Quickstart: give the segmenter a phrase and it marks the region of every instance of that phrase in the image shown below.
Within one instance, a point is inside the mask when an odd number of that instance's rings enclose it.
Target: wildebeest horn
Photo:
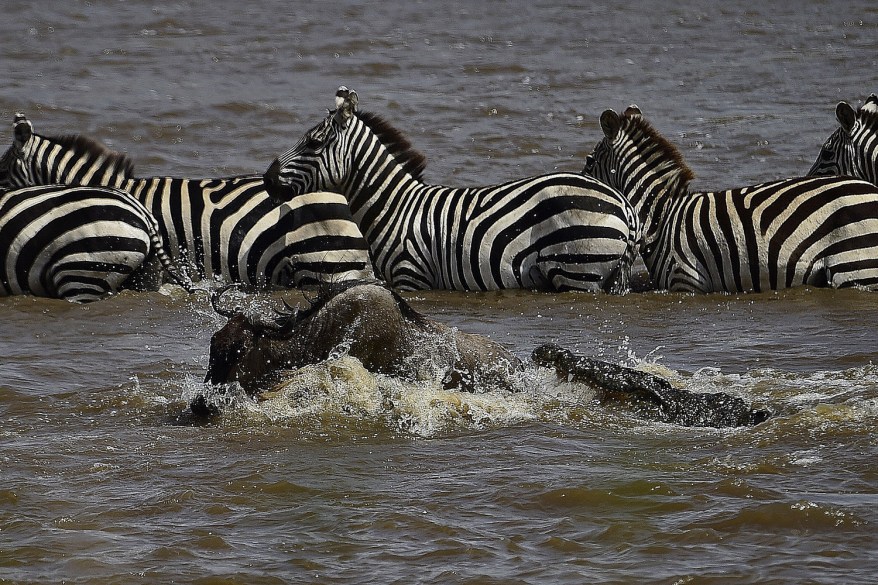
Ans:
[[[287,299],[282,299],[283,303],[287,310],[291,313],[297,313],[298,311],[298,307],[294,307],[289,304],[286,300]]]
[[[211,304],[215,312],[224,317],[230,318],[240,311],[240,306],[233,309],[225,309],[220,306],[219,302],[221,297],[229,290],[233,288],[238,288],[237,284],[233,283],[225,286],[223,288],[211,292],[210,297]]]
[[[294,307],[289,304],[286,299],[281,299],[285,308],[279,309],[272,309],[276,315],[274,322],[277,325],[278,329],[282,329],[287,325],[295,321],[299,311],[299,306]]]

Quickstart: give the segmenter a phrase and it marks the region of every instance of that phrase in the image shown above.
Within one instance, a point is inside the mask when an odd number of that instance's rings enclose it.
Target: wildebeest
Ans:
[[[509,374],[521,368],[521,361],[500,344],[482,336],[464,333],[421,315],[395,292],[378,283],[344,281],[327,286],[306,310],[290,310],[274,320],[258,320],[238,312],[229,312],[214,303],[216,309],[230,318],[229,322],[212,337],[206,382],[217,383],[239,382],[251,394],[282,371],[324,361],[335,352],[344,351],[360,360],[369,371],[414,379],[425,366],[440,372],[445,386],[469,391],[498,386],[509,386]]]

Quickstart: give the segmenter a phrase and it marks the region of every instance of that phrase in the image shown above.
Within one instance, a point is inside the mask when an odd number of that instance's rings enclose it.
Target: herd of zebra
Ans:
[[[399,131],[378,115],[359,110],[357,93],[342,86],[336,93],[334,109],[263,173],[218,179],[137,178],[129,158],[85,136],[42,136],[24,115],[15,114],[12,144],[0,162],[0,295],[30,294],[82,302],[94,301],[125,288],[154,289],[167,279],[194,292],[193,277],[260,287],[299,287],[348,279],[379,279],[398,289],[494,290],[508,288],[626,292],[637,255],[643,259],[653,288],[707,293],[761,291],[801,285],[878,289],[878,97],[870,95],[858,110],[843,101],[835,108],[839,127],[827,140],[807,176],[716,192],[690,192],[692,173],[677,150],[632,105],[621,114],[608,109],[599,117],[603,136],[580,172],[559,172],[478,188],[455,188],[422,182],[425,159]]]

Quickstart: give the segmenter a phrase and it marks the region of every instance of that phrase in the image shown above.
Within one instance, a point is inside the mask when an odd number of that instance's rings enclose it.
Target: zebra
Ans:
[[[809,172],[808,176],[839,175],[847,175],[856,177],[878,185],[878,95],[872,93],[857,112],[848,102],[839,102],[836,108],[836,117],[840,126],[824,143],[816,160]]]
[[[287,201],[313,190],[338,190],[348,199],[354,217],[371,248],[377,274],[399,290],[449,289],[454,290],[490,290],[517,288],[557,291],[573,290],[623,292],[627,290],[630,270],[636,255],[637,225],[634,209],[619,192],[578,173],[553,173],[480,188],[458,188],[426,184],[421,180],[426,160],[399,131],[378,115],[358,111],[358,93],[343,86],[336,93],[336,107],[293,148],[274,161],[264,175],[269,195]]]
[[[131,193],[145,205],[159,221],[160,230],[172,254],[191,265],[200,277],[211,277],[252,286],[301,287],[334,280],[374,278],[368,247],[352,218],[346,200],[337,193],[312,193],[295,201],[280,203],[269,198],[260,175],[207,179],[190,179],[165,177],[135,178],[132,163],[127,156],[111,150],[94,139],[79,135],[52,137],[36,134],[30,121],[20,112],[13,117],[14,142],[0,160],[0,188],[55,183],[117,187]]]
[[[48,185],[13,190],[0,194],[0,296],[28,294],[83,303],[98,300],[123,288],[157,290],[160,283],[156,268],[160,267],[191,294],[194,290],[191,280],[172,263],[165,250],[156,220],[136,199],[126,192],[112,188]]]
[[[642,257],[655,287],[675,291],[704,292],[756,292],[799,285],[878,288],[878,189],[867,181],[835,177],[794,178],[717,192],[690,192],[688,186],[694,176],[677,150],[646,121],[640,109],[632,105],[621,115],[609,109],[599,117],[604,136],[587,160],[583,173],[607,182],[629,196],[643,223]]]

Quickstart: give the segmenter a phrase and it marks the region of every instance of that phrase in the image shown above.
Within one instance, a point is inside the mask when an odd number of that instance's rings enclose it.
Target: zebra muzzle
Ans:
[[[280,201],[288,201],[293,198],[290,188],[283,185],[280,179],[280,163],[276,158],[263,175],[263,181],[265,189],[270,198]]]

